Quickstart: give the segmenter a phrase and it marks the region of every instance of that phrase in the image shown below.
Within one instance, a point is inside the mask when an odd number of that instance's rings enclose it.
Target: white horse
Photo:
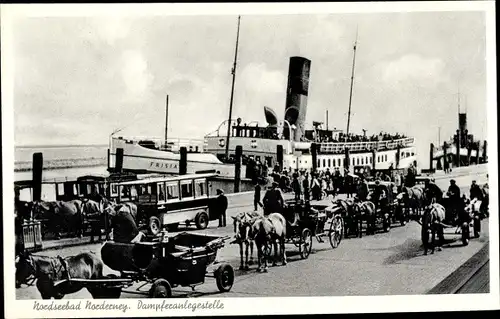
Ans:
[[[255,211],[251,212],[244,212],[240,213],[235,216],[232,216],[235,235],[235,239],[234,242],[239,244],[240,250],[240,270],[249,270],[249,265],[253,264],[253,254],[254,242],[252,232],[252,226],[256,219],[260,218],[262,215]],[[243,245],[245,245],[245,261],[243,255]],[[250,249],[250,261],[249,258],[249,247]]]

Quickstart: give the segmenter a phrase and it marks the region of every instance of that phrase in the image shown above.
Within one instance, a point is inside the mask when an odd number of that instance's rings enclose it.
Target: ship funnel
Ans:
[[[467,129],[467,114],[465,113],[459,113],[459,129],[461,132],[465,132]]]
[[[288,122],[284,124],[284,132],[285,138],[290,139],[288,124],[289,123],[292,127],[293,140],[298,141],[304,136],[305,130],[305,123],[307,107],[307,102],[310,71],[311,61],[302,57],[290,57],[286,102],[284,119]]]

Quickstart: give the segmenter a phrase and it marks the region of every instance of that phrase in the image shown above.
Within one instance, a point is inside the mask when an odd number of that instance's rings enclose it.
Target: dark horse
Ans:
[[[94,240],[94,236],[97,236],[99,241],[101,241],[101,236],[103,235],[102,230],[104,230],[104,235],[106,239],[109,239],[109,234],[111,230],[110,223],[110,216],[108,213],[108,211],[103,209],[103,202],[98,202],[88,199],[83,199],[83,212],[87,221],[90,223],[91,229],[91,242],[95,241]]]
[[[83,208],[82,210],[83,203],[79,200],[72,200],[67,202],[61,201],[46,202],[42,201],[34,202],[32,208],[32,214],[35,219],[45,220],[47,229],[55,234],[57,239],[61,238],[61,232],[66,231],[74,234],[74,235],[82,237],[84,231],[83,227],[84,223]]]
[[[21,284],[26,284],[30,276],[36,279],[36,286],[43,299],[62,299],[64,295],[77,292],[84,288],[83,284],[79,283],[63,282],[57,285],[57,282],[63,280],[71,278],[90,279],[96,279],[103,278],[103,263],[93,252],[85,252],[77,255],[64,258],[62,257],[55,257],[32,255],[28,253],[22,254],[16,258],[16,288],[20,288]],[[98,288],[94,288],[86,287],[94,298],[99,298]]]
[[[430,249],[432,255],[437,247],[438,251],[441,250],[441,247],[444,242],[444,231],[443,222],[445,218],[445,208],[441,205],[437,203],[433,203],[425,208],[421,223],[422,227],[421,235],[424,248],[424,255],[427,255],[428,250]],[[436,234],[438,237],[438,242],[436,242]]]

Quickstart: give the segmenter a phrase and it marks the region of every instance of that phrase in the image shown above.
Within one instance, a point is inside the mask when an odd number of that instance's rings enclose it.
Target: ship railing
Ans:
[[[320,153],[340,153],[344,152],[347,147],[351,152],[362,151],[368,151],[377,150],[394,149],[398,147],[398,146],[403,147],[408,146],[414,143],[414,138],[404,138],[404,139],[381,141],[369,142],[345,142],[341,143],[335,142],[328,142],[320,144]]]
[[[179,151],[181,147],[186,147],[189,152],[204,152],[207,148],[207,144],[205,140],[201,139],[196,139],[178,138],[176,137],[168,138],[166,142],[165,139],[155,137],[136,136],[132,137],[114,137],[114,139],[121,139],[128,143],[139,143],[139,141],[149,141],[154,142],[156,147],[160,150],[165,151],[170,151],[175,152]]]

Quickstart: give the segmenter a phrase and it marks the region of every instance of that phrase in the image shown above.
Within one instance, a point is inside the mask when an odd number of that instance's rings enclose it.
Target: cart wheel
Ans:
[[[153,284],[149,292],[150,298],[170,298],[171,296],[172,290],[171,292],[171,287],[168,281],[164,279],[157,279]]]
[[[196,225],[197,228],[201,230],[202,229],[206,229],[208,226],[209,220],[208,216],[206,212],[200,212],[196,217],[195,221]]]
[[[157,235],[160,232],[161,228],[161,224],[160,219],[154,216],[153,216],[149,218],[148,225],[149,230],[153,235]]]
[[[216,281],[217,286],[220,292],[226,292],[230,291],[233,285],[235,276],[233,268],[229,265],[227,264],[223,264],[218,267],[214,273]]]
[[[344,228],[344,221],[341,217],[337,217],[330,225],[329,234],[329,238],[332,249],[338,247],[340,243],[343,238]]]
[[[299,250],[300,254],[303,259],[307,259],[311,251],[312,247],[312,232],[307,228],[305,228],[302,232],[301,245],[300,243]]]

